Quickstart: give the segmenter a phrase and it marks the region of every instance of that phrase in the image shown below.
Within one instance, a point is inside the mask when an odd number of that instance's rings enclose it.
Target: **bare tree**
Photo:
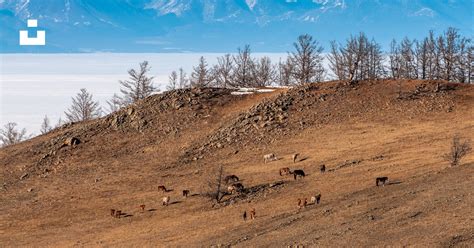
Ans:
[[[179,68],[179,79],[178,84],[180,89],[188,88],[189,86],[189,79],[187,77],[186,73],[183,68]]]
[[[217,65],[215,65],[213,70],[217,88],[218,87],[227,88],[227,87],[232,86],[232,72],[234,64],[233,65],[233,60],[230,54],[225,54],[224,56],[220,57],[217,58]]]
[[[55,126],[55,128],[61,127],[64,123],[61,117],[60,116]]]
[[[384,58],[382,54],[381,47],[373,38],[370,42],[365,33],[361,33],[357,36],[352,36],[346,41],[345,45],[340,45],[333,41],[331,43],[331,51],[328,57],[330,64],[330,68],[335,76],[340,80],[352,80],[377,79],[385,76],[384,62]]]
[[[337,79],[340,80],[344,80],[348,78],[348,67],[346,62],[345,64],[344,50],[340,50],[339,45],[335,42],[337,41],[332,41],[330,42],[331,50],[330,54],[328,54],[329,67],[332,72]]]
[[[382,78],[386,76],[386,73],[384,63],[385,60],[383,54],[380,44],[378,44],[373,38],[371,41],[367,43],[367,59],[365,60],[366,66],[368,70],[366,77],[369,79],[375,79]]]
[[[48,118],[46,114],[45,116],[42,123],[41,128],[40,130],[41,134],[45,134],[51,131],[52,129],[52,127],[51,127],[49,118]]]
[[[392,78],[397,79],[401,78],[401,72],[402,60],[400,50],[396,40],[392,40],[390,44],[390,56],[389,54],[390,69]]]
[[[473,55],[474,47],[471,43],[471,39],[462,38],[459,42],[458,56],[456,56],[456,68],[454,76],[455,80],[462,83],[470,83],[472,76],[472,70],[474,66]]]
[[[265,57],[260,58],[255,64],[253,68],[253,74],[254,82],[255,86],[259,86],[262,87],[267,86],[271,84],[275,77],[275,70],[270,58],[266,56],[263,56]]]
[[[207,187],[208,187],[206,195],[212,200],[216,201],[217,203],[221,200],[224,195],[224,188],[223,190],[224,184],[224,170],[222,165],[221,165],[218,170],[215,170],[210,173],[208,178],[207,181]]]
[[[392,73],[392,77],[396,78],[413,79],[419,78],[418,77],[417,60],[416,60],[418,56],[416,56],[415,51],[413,47],[416,41],[412,41],[406,37],[399,45],[394,39],[391,44],[390,64]]]
[[[277,81],[280,86],[286,86],[293,85],[294,81],[292,76],[294,67],[289,57],[288,56],[285,62],[280,61],[278,65]]]
[[[466,61],[467,59],[467,66],[466,64],[467,70],[467,83],[471,84],[474,83],[474,47],[473,45],[469,45],[467,55]]]
[[[113,113],[117,111],[124,106],[122,99],[116,94],[115,93],[111,99],[106,101],[106,102],[108,106],[108,113]]]
[[[153,79],[155,78],[147,75],[151,69],[147,61],[145,61],[139,64],[140,68],[138,71],[134,69],[130,69],[128,72],[129,76],[129,80],[119,81],[123,88],[120,90],[123,95],[122,100],[123,105],[127,105],[133,103],[137,101],[145,98],[149,96],[157,90],[153,85]]]
[[[67,118],[69,122],[74,122],[90,120],[94,118],[100,117],[102,111],[99,105],[99,103],[92,100],[92,95],[87,90],[83,88],[76,96],[72,98],[72,104],[70,108],[65,112]]]
[[[0,136],[1,146],[3,147],[14,144],[18,143],[29,138],[30,137],[26,135],[26,129],[24,128],[20,130],[17,129],[17,123],[10,122],[6,124],[5,123],[4,128],[0,129]]]
[[[428,56],[427,63],[427,78],[430,79],[439,79],[439,70],[440,72],[439,63],[439,58],[440,58],[438,50],[436,44],[436,40],[434,34],[435,33],[431,30],[428,37],[427,38],[427,46],[428,52],[427,50]]]
[[[404,39],[400,45],[400,49],[402,61],[401,66],[401,73],[403,78],[408,79],[414,79],[418,78],[416,56],[415,57],[415,52],[413,48],[413,44],[417,41],[412,41],[406,37]]]
[[[168,80],[169,82],[167,86],[167,90],[175,90],[177,88],[178,84],[178,75],[176,71],[172,71],[172,72],[169,77]]]
[[[311,82],[315,80],[319,80],[323,77],[324,71],[322,64],[323,57],[321,55],[323,49],[316,40],[313,40],[313,37],[307,34],[298,37],[298,41],[294,43],[294,47],[296,51],[290,54],[291,59],[294,66],[293,75],[299,84],[303,84]]]
[[[415,79],[415,78],[426,79],[442,79],[448,81],[455,81],[465,83],[471,82],[473,65],[473,47],[470,39],[461,36],[457,30],[453,28],[449,28],[441,35],[435,37],[434,32],[430,31],[428,37],[424,38],[422,42],[412,41],[406,38],[398,45],[394,40],[391,45],[390,58],[390,69],[394,78]]]
[[[234,83],[233,84],[237,87],[246,87],[254,85],[254,80],[252,71],[254,66],[254,61],[251,56],[250,46],[246,45],[243,49],[239,48],[237,55],[233,57],[234,63],[235,64],[232,75]]]
[[[196,88],[202,88],[208,86],[209,84],[212,80],[210,70],[208,69],[208,65],[204,57],[201,56],[199,60],[199,64],[197,67],[193,67],[193,71],[191,75],[191,87]]]
[[[461,159],[467,155],[472,149],[471,145],[469,140],[463,141],[461,141],[461,139],[459,135],[455,135],[453,138],[451,147],[451,151],[443,156],[450,164],[452,166],[456,166],[460,163]]]

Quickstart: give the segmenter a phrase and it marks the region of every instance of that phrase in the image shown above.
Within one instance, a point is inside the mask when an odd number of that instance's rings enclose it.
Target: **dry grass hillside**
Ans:
[[[155,95],[106,117],[85,123],[68,124],[49,133],[18,144],[0,149],[0,247],[36,246],[66,247],[70,246],[199,247],[221,246],[254,247],[342,247],[392,246],[451,247],[474,247],[474,153],[467,154],[459,166],[452,167],[442,158],[449,150],[454,134],[474,141],[474,86],[432,81],[383,81],[321,83],[248,95],[232,95],[231,91],[221,89],[181,90]],[[243,192],[224,196],[218,204],[207,197],[209,181],[214,178],[221,165],[225,175],[236,174],[245,188]],[[279,176],[281,167],[304,170],[306,176],[295,181],[291,175]],[[321,192],[321,203],[297,208],[298,198],[308,198]],[[243,221],[242,214],[254,207],[257,218]],[[389,183],[384,186],[375,187],[375,177],[389,177]],[[264,163],[263,154],[275,153],[279,160]],[[121,209],[121,218],[110,217],[110,209]],[[74,137],[81,142],[74,145],[64,145],[65,141]],[[162,206],[163,196],[170,196],[170,205]],[[181,195],[183,189],[189,189],[191,194],[186,198]],[[300,154],[295,164],[290,157],[295,153]],[[168,192],[158,191],[158,185],[165,185]],[[321,164],[326,165],[326,173],[319,172]],[[144,203],[145,212],[139,208]]]

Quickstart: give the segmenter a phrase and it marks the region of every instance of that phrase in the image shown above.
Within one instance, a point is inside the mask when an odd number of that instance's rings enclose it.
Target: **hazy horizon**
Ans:
[[[110,99],[114,93],[119,93],[120,87],[118,80],[128,79],[127,70],[137,68],[139,63],[145,60],[149,61],[151,68],[150,75],[155,77],[154,83],[162,92],[168,82],[168,77],[173,70],[178,70],[181,66],[189,76],[192,69],[198,62],[199,56],[204,56],[210,66],[215,63],[217,57],[223,55],[222,53],[80,53],[78,54],[0,54],[0,79],[1,83],[0,92],[1,97],[0,118],[0,124],[2,128],[7,122],[16,122],[20,128],[26,128],[28,132],[38,135],[44,116],[47,115],[53,127],[61,116],[65,120],[64,112],[71,105],[71,98],[77,94],[81,88],[85,88],[94,95],[94,100],[98,101],[103,108],[107,107],[106,101]],[[275,64],[279,58],[286,58],[287,53],[254,53],[253,57],[269,56]]]

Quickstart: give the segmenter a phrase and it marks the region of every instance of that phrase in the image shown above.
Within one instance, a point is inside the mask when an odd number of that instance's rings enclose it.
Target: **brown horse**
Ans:
[[[158,190],[163,192],[167,192],[167,190],[165,186],[163,185],[159,185],[158,188]]]
[[[388,183],[388,177],[377,177],[376,180],[376,186],[379,186],[379,182],[382,183],[383,187],[386,183],[387,181]]]
[[[295,170],[293,171],[294,179],[295,181],[297,178],[298,177],[303,177],[304,179],[305,175],[305,174],[303,170]]]
[[[283,168],[281,168],[279,172],[280,176],[291,174],[291,172],[289,168],[287,167]]]

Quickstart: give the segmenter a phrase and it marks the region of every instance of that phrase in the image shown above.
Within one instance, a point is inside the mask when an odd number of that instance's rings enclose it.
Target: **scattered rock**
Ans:
[[[20,180],[23,180],[29,176],[29,174],[28,173],[24,173],[20,178]]]
[[[411,214],[407,217],[411,218],[414,218],[420,215],[421,214],[423,213],[421,211],[417,211],[419,212],[416,212],[412,214]]]
[[[80,144],[82,142],[76,137],[71,137],[67,138],[64,142],[64,145],[67,146],[73,146],[73,147]]]

